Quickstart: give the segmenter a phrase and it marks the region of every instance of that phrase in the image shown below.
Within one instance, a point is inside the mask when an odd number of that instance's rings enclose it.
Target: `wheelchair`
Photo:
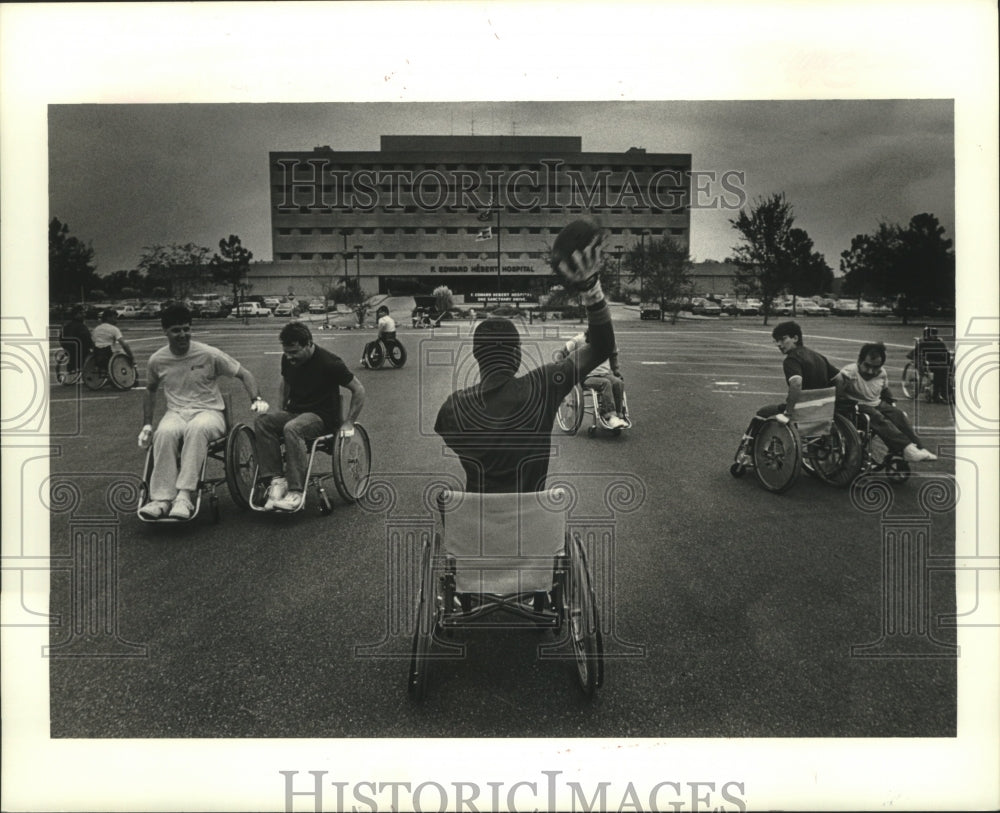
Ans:
[[[126,354],[120,351],[111,353],[96,350],[88,354],[77,370],[69,372],[70,355],[65,348],[60,348],[54,355],[57,382],[63,385],[74,385],[82,379],[87,389],[98,391],[110,382],[117,390],[129,390],[135,386],[137,379],[136,367]]]
[[[312,440],[305,479],[306,491],[314,489],[318,498],[320,514],[326,516],[332,513],[333,506],[324,484],[332,478],[338,493],[345,503],[352,504],[363,498],[369,485],[372,460],[371,443],[367,432],[361,424],[354,422],[355,431],[352,437],[341,437],[339,432],[322,435]],[[247,502],[239,507],[261,512],[265,511],[267,484],[261,481],[255,452],[251,480],[252,486]],[[332,459],[331,471],[325,473],[313,468],[317,453],[329,454]],[[247,427],[250,443],[256,450],[256,442],[254,432]],[[280,513],[296,513],[306,507],[304,498],[296,509]]]
[[[363,354],[362,361],[363,366],[372,370],[381,368],[387,359],[391,367],[398,368],[404,366],[407,358],[406,350],[397,339],[384,339],[380,338],[367,344]]]
[[[553,631],[559,640],[550,648],[555,653],[568,644],[574,664],[580,690],[590,698],[603,683],[604,655],[598,608],[582,541],[566,529],[565,490],[556,488],[541,492],[483,494],[443,490],[437,497],[438,513],[434,538],[425,543],[420,561],[420,575],[407,688],[413,700],[422,700],[426,694],[431,663],[449,654],[433,652],[435,646],[458,653],[462,648],[448,642],[454,631],[463,628],[518,628]],[[499,612],[505,615],[505,622],[483,621]]]
[[[777,415],[761,420],[756,432],[745,434],[739,444],[730,472],[733,477],[740,477],[749,469],[753,469],[760,484],[772,493],[783,493],[791,487],[802,469],[826,483],[838,487],[846,487],[858,476],[862,466],[862,451],[858,431],[848,418],[835,412],[836,388],[803,391],[802,398],[787,415]]]
[[[911,471],[909,464],[902,456],[891,452],[881,438],[872,430],[870,416],[854,405],[851,418],[858,433],[862,456],[860,474],[884,472],[885,477],[892,483],[904,483],[909,478]]]
[[[592,416],[592,423],[587,430],[589,438],[596,436],[599,427],[617,436],[621,435],[623,429],[629,429],[633,426],[629,416],[626,390],[622,390],[622,405],[620,416],[626,425],[619,427],[611,427],[601,414],[598,392],[593,387],[577,384],[571,390],[560,404],[556,416],[557,423],[562,431],[569,435],[575,435],[582,425],[585,413],[590,412]]]
[[[907,362],[903,368],[901,387],[905,397],[915,400],[922,397],[929,403],[934,403],[933,374],[926,363],[921,360]],[[947,399],[949,404],[953,406],[955,402],[955,376],[954,351],[948,351]]]
[[[189,518],[184,519],[164,517],[157,519],[146,518],[138,512],[150,499],[150,483],[154,463],[153,444],[146,450],[137,514],[141,521],[149,523],[189,522],[199,515],[204,493],[208,495],[212,522],[217,523],[220,517],[217,489],[219,485],[225,484],[234,503],[241,508],[248,507],[254,484],[254,476],[256,472],[256,454],[252,429],[243,423],[232,425],[230,417],[232,413],[231,398],[228,394],[224,396],[224,416],[226,429],[224,435],[210,442],[194,496],[194,510]],[[209,461],[221,463],[224,471],[219,475],[208,477]]]

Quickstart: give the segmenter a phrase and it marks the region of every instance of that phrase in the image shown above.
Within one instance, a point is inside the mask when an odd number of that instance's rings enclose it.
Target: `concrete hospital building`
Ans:
[[[255,293],[290,294],[301,298],[322,295],[323,287],[354,277],[368,293],[429,292],[442,283],[468,298],[499,291],[541,293],[552,283],[546,257],[558,231],[571,220],[588,213],[598,219],[607,232],[605,252],[613,257],[619,246],[623,252],[645,240],[669,237],[689,246],[691,195],[691,154],[651,153],[636,147],[620,153],[583,152],[580,137],[530,136],[382,136],[378,151],[340,151],[320,146],[309,152],[270,152],[269,161],[272,262],[254,263],[249,279]]]

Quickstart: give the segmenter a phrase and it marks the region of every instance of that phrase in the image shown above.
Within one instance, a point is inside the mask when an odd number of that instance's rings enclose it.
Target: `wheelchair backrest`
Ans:
[[[811,437],[829,434],[833,422],[836,397],[836,387],[830,387],[821,389],[803,391],[798,401],[790,412],[790,418],[795,424],[801,436],[806,437]]]
[[[438,499],[443,553],[455,559],[457,592],[509,594],[547,590],[551,587],[554,559],[565,551],[567,495],[562,489],[538,492],[487,494],[443,490]]]

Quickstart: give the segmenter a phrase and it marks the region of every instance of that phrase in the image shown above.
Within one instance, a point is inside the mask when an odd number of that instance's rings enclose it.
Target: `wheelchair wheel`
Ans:
[[[910,466],[904,458],[891,453],[883,440],[877,436],[873,434],[871,438],[868,454],[874,464],[873,469],[877,471],[883,471],[890,482],[900,484],[906,481],[910,475]]]
[[[367,363],[370,369],[379,369],[384,363],[386,355],[386,350],[382,341],[374,341],[369,347],[365,355]]]
[[[226,482],[232,500],[240,509],[249,509],[250,499],[257,480],[258,468],[254,434],[252,429],[244,424],[239,424],[230,431],[226,441],[224,462]]]
[[[919,370],[916,364],[909,362],[904,366],[901,384],[902,390],[905,396],[912,399],[918,398],[924,388],[923,375]]]
[[[594,692],[603,682],[603,644],[600,633],[598,612],[583,548],[578,537],[572,539],[568,615],[570,636],[574,654],[579,685],[585,695],[592,696]]]
[[[117,352],[111,358],[108,367],[108,372],[110,380],[115,387],[120,390],[129,390],[135,385],[137,376],[136,368],[125,353]]]
[[[82,371],[83,380],[88,389],[96,391],[101,389],[107,381],[107,371],[100,366],[92,353],[86,359],[83,364]]]
[[[735,478],[741,477],[745,474],[746,470],[746,466],[734,462],[730,467],[730,474]]]
[[[755,439],[753,448],[754,470],[762,486],[773,493],[781,493],[790,488],[799,473],[801,465],[800,440],[797,432],[792,424],[779,422],[776,418],[771,418],[763,422]]]
[[[70,358],[68,352],[61,348],[54,353],[53,360],[55,367],[55,376],[57,383],[64,385],[69,385],[76,384],[80,379],[81,374],[79,370],[75,370],[71,374],[68,369]]]
[[[425,545],[421,556],[419,590],[414,625],[408,683],[408,692],[413,699],[422,700],[426,694],[430,661],[429,655],[434,635],[436,609],[433,561],[440,542],[440,536],[436,533],[433,544]]]
[[[400,368],[404,366],[407,356],[405,348],[397,341],[389,344],[386,354],[387,359],[392,367]]]
[[[584,411],[582,389],[578,386],[574,386],[559,405],[556,416],[557,423],[562,431],[573,436],[579,429],[582,423]]]
[[[863,453],[857,430],[845,416],[837,414],[835,418],[829,435],[817,441],[807,444],[804,454],[817,477],[827,483],[839,487],[844,487],[850,484],[859,474],[863,464]]]
[[[341,497],[348,503],[353,503],[362,498],[367,491],[372,463],[372,456],[370,440],[367,432],[362,425],[356,423],[354,436],[346,439],[338,434],[334,442],[333,457],[333,475],[336,488]]]

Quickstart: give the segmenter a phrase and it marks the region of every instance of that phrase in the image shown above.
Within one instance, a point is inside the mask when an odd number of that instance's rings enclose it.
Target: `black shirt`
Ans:
[[[783,366],[786,382],[794,376],[802,376],[802,390],[809,390],[820,389],[833,386],[833,380],[839,371],[822,355],[803,346],[797,346],[784,357]]]
[[[349,385],[354,376],[339,357],[318,346],[314,346],[314,351],[308,360],[297,366],[290,365],[286,357],[282,356],[281,373],[288,386],[288,403],[283,407],[286,411],[297,414],[308,412],[315,413],[321,417],[327,430],[332,432],[339,428],[342,422],[340,399],[340,387]]]

